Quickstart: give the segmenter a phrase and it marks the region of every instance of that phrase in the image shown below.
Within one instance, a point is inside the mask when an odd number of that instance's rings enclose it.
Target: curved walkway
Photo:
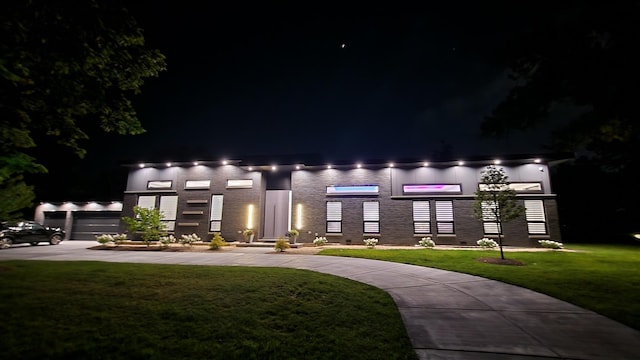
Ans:
[[[0,251],[0,261],[12,259],[73,261],[80,260],[144,263],[240,266],[283,267],[310,270],[348,278],[375,286],[388,292],[396,302],[414,348],[420,359],[517,359],[640,359],[640,332],[587,310],[530,290],[475,276],[423,267],[373,260],[324,256],[283,254],[273,254],[270,248],[237,248],[233,250],[212,253],[190,252],[139,252],[86,250],[96,242],[69,241],[57,246],[18,246]]]

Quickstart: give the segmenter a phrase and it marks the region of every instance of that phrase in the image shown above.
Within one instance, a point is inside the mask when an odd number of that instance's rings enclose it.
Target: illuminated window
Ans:
[[[454,224],[453,205],[452,201],[435,201],[436,211],[436,220],[437,232],[440,234],[454,234]]]
[[[211,184],[211,180],[186,180],[185,183],[185,189],[209,189]]]
[[[326,208],[327,212],[326,217],[327,226],[326,231],[328,233],[342,233],[342,203],[338,201],[331,201],[326,203]]]
[[[211,205],[210,220],[210,226],[209,230],[213,232],[217,232],[221,231],[221,227],[223,204],[223,195],[212,195]]]
[[[137,206],[143,208],[150,209],[154,209],[156,206],[156,196],[154,195],[142,195],[138,197],[138,199]]]
[[[379,187],[376,185],[360,185],[356,186],[327,186],[326,191],[326,195],[377,195],[379,192]]]
[[[529,234],[536,235],[542,235],[547,234],[546,220],[543,201],[541,200],[525,200],[524,203],[526,209],[525,214],[526,219],[528,227]]]
[[[379,209],[379,201],[367,201],[363,203],[363,230],[365,234],[380,234]]]
[[[539,193],[543,192],[542,188],[542,184],[539,182],[513,182],[508,184],[508,188],[515,191],[519,193]],[[500,191],[505,188],[505,185],[497,184],[484,184],[482,183],[478,185],[480,191],[489,191],[491,190]]]
[[[170,180],[158,180],[154,181],[148,181],[147,185],[147,189],[150,190],[164,190],[171,189],[172,187],[172,181]]]
[[[234,188],[235,189],[251,189],[253,186],[253,180],[251,179],[241,179],[233,180],[229,179],[231,180],[227,180],[227,183],[226,188],[230,189]]]
[[[431,234],[430,208],[430,201],[413,201],[413,214],[414,234]]]
[[[404,184],[403,187],[403,193],[408,194],[443,194],[462,193],[461,186],[460,184]]]

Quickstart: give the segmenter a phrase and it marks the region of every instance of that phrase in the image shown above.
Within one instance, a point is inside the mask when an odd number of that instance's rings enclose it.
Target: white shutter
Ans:
[[[546,234],[547,232],[545,223],[540,222],[542,223],[528,223],[528,228],[529,234]]]
[[[498,223],[492,222],[485,222],[484,224],[483,222],[484,232],[486,234],[499,234],[499,230],[500,228]]]
[[[454,232],[453,223],[451,222],[447,222],[449,223],[437,223],[438,233],[445,234],[453,234]]]
[[[413,201],[413,222],[417,222],[421,221],[426,222],[430,221],[430,205],[429,201]]]
[[[414,222],[414,233],[417,234],[430,234],[431,232],[430,226],[430,222]]]
[[[336,221],[332,222],[327,222],[327,233],[341,233],[341,222],[339,221]]]
[[[364,222],[364,233],[375,233],[375,234],[379,233],[379,222]]]
[[[156,196],[154,195],[152,196],[148,195],[138,196],[138,202],[137,206],[143,208],[149,209],[153,209],[155,208]]]
[[[439,221],[454,221],[453,212],[453,206],[452,201],[436,201],[436,219]]]
[[[363,220],[366,221],[379,221],[379,202],[375,201],[369,201],[367,202],[363,202]]]
[[[223,195],[212,195],[211,206],[210,220],[213,221],[221,221],[222,219],[223,199]],[[210,231],[220,231],[218,230],[213,230],[213,229]]]
[[[178,196],[160,196],[159,212],[163,215],[163,220],[176,220],[177,212]]]
[[[495,210],[497,206],[496,202],[490,201],[484,201],[481,203],[482,209],[482,220],[487,221],[496,221],[497,219],[495,214]]]
[[[540,221],[545,222],[545,216],[543,204],[543,200],[525,200],[524,202],[526,210],[526,221]]]
[[[326,203],[327,209],[327,221],[342,221],[342,203],[340,202],[328,202]]]

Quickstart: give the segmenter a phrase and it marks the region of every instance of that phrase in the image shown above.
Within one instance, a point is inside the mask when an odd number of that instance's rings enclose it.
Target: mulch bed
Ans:
[[[521,262],[517,260],[510,259],[492,258],[478,258],[477,261],[485,263],[500,265],[524,266],[527,264]]]
[[[205,251],[209,251],[208,246],[206,249],[201,247],[168,247],[148,246],[128,246],[124,245],[116,246],[109,246],[99,245],[93,247],[87,248],[93,250],[99,250],[122,251],[144,251],[167,252],[184,252]]]

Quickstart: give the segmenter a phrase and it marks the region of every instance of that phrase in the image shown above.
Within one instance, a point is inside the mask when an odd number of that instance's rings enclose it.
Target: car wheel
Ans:
[[[36,246],[40,243],[38,242],[31,242],[30,245],[35,246]]]
[[[62,237],[61,236],[56,234],[56,235],[51,236],[50,240],[50,244],[53,245],[57,245],[62,241]]]
[[[13,243],[13,242],[11,238],[3,238],[1,239],[0,240],[0,248],[9,248]]]

